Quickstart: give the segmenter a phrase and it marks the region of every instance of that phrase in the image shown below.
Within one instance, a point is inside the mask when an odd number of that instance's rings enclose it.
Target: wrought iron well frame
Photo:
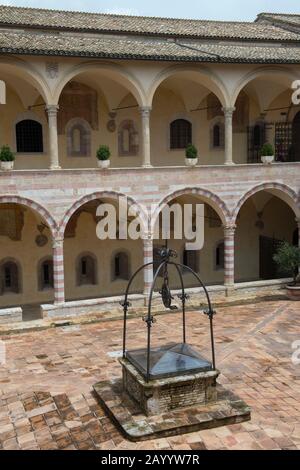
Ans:
[[[147,323],[147,382],[150,382],[150,367],[151,345],[151,332],[152,326],[155,321],[152,311],[152,305],[156,282],[161,272],[163,272],[164,282],[160,292],[164,304],[166,308],[173,309],[171,304],[173,299],[169,286],[168,266],[174,266],[179,276],[181,287],[181,292],[178,296],[182,303],[183,325],[183,344],[186,344],[186,302],[188,299],[185,289],[184,282],[181,270],[183,269],[191,273],[197,280],[204,291],[207,302],[207,308],[203,310],[203,313],[208,316],[210,324],[210,331],[212,362],[212,370],[216,371],[216,362],[214,340],[214,335],[213,318],[216,313],[213,309],[208,290],[199,276],[192,268],[181,263],[171,261],[171,258],[177,258],[177,252],[166,247],[160,250],[160,255],[162,260],[155,272],[149,295],[148,310],[148,315],[142,319]],[[128,315],[128,311],[131,305],[128,299],[131,287],[133,282],[139,273],[143,271],[150,266],[154,266],[154,261],[142,265],[131,277],[125,293],[125,297],[124,301],[120,303],[123,308],[124,315],[123,338],[123,360],[126,356],[127,324]]]

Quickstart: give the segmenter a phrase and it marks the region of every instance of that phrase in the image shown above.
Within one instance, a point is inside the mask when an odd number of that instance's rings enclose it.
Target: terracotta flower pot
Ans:
[[[296,301],[300,301],[300,285],[295,286],[289,285],[286,286],[287,291],[287,295],[290,300]]]

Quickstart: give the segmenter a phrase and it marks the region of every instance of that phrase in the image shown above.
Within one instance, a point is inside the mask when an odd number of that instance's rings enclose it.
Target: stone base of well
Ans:
[[[207,371],[152,380],[148,382],[127,359],[121,359],[120,362],[122,366],[123,374],[123,387],[130,397],[137,402],[144,413],[148,416],[153,416],[178,409],[196,405],[201,405],[217,401],[217,379],[219,375],[219,371]]]
[[[135,442],[156,439],[190,433],[243,422],[251,420],[251,409],[238,396],[218,385],[216,389],[217,396],[217,400],[213,402],[201,405],[196,405],[171,411],[155,416],[146,416],[136,401],[129,396],[124,390],[122,379],[112,382],[100,382],[94,386],[94,390],[102,406],[107,414],[128,440]]]

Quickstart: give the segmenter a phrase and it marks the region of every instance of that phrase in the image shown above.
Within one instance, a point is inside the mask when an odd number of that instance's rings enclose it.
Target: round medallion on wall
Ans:
[[[47,245],[48,241],[48,237],[46,235],[40,234],[42,235],[38,235],[35,240],[37,246],[39,247],[43,247]]]

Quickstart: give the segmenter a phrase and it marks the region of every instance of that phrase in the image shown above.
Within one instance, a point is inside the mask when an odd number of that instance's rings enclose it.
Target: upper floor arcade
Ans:
[[[299,66],[264,66],[229,64],[170,64],[165,62],[117,61],[90,61],[70,58],[46,60],[42,58],[5,56],[0,59],[1,100],[0,129],[0,145],[9,145],[16,155],[15,170],[97,168],[96,151],[100,145],[108,145],[111,152],[111,168],[161,167],[184,166],[185,147],[191,142],[198,148],[200,166],[260,163],[260,149],[265,142],[271,143],[275,150],[275,162],[300,162],[300,106],[292,102],[292,85],[299,75]]]
[[[183,166],[186,145],[193,144],[198,148],[200,166],[260,163],[260,149],[266,141],[274,146],[275,163],[298,162],[300,158],[300,100],[292,100],[293,88],[300,75],[300,16],[294,15],[292,24],[286,15],[261,14],[254,22],[228,22],[153,18],[57,11],[50,15],[48,10],[0,6],[0,145],[8,145],[16,154],[15,170],[97,168],[96,152],[99,145],[107,145],[111,150],[111,168],[172,167]]]

